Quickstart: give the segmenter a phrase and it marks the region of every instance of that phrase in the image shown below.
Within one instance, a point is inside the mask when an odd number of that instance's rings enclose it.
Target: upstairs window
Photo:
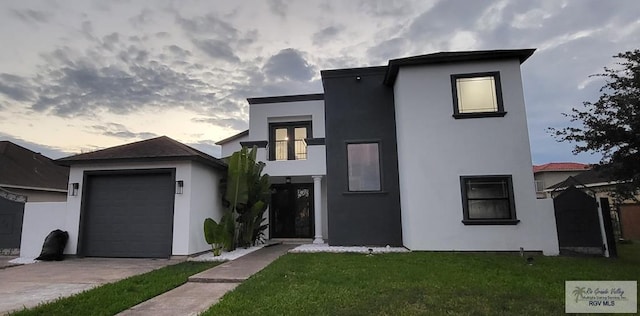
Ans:
[[[512,176],[461,176],[461,186],[463,206],[463,223],[467,225],[478,224],[494,224],[513,225],[518,223],[515,212],[515,206],[512,181]]]
[[[310,122],[294,122],[292,123],[276,123],[270,124],[269,159],[272,160],[303,160],[307,159],[307,149],[306,138],[310,137],[310,130],[311,126]]]
[[[503,116],[507,113],[504,110],[502,96],[500,77],[499,72],[482,73],[462,74],[451,75],[451,79],[453,99],[454,117],[459,118],[492,117]]]
[[[348,182],[348,189],[350,192],[371,191],[381,191],[380,167],[379,158],[379,144],[376,142],[368,143],[347,143],[347,150]]]

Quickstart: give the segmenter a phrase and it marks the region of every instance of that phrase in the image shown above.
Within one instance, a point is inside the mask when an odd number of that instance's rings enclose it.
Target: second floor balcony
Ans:
[[[269,149],[269,150],[273,152],[272,160],[280,161],[283,160],[307,160],[307,144],[305,139],[301,139],[289,140],[288,139],[275,141]]]

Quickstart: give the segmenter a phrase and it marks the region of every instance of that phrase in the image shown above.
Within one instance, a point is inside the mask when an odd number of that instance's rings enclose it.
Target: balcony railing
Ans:
[[[305,140],[301,139],[299,140],[291,141],[287,140],[275,141],[275,143],[270,146],[270,150],[274,151],[275,160],[307,160],[307,145]]]

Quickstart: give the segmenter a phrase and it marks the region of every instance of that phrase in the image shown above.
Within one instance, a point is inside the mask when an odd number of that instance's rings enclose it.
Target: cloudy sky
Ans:
[[[532,152],[534,164],[555,161],[596,162],[600,157],[587,154],[572,156],[570,144],[556,143],[545,128],[567,126],[568,120],[560,114],[585,101],[596,100],[603,80],[591,76],[614,64],[613,54],[640,47],[640,1],[560,0],[524,1],[435,1],[356,0],[348,1],[291,1],[287,0],[253,1],[132,1],[123,0],[101,1],[25,0],[0,2],[0,140],[10,140],[54,158],[163,135],[168,136],[213,154],[220,153],[214,142],[246,129],[248,117],[246,98],[253,97],[323,92],[318,70],[325,69],[384,65],[390,59],[443,51],[519,48],[537,48],[536,52],[522,67]]]

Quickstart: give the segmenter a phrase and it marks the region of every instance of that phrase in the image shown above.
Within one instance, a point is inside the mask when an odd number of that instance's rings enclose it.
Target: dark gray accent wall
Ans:
[[[387,67],[371,67],[367,68],[329,71],[321,71],[325,94],[325,122],[327,165],[328,241],[330,245],[383,245],[402,246],[402,239],[395,118],[393,88],[383,84]],[[371,192],[348,192],[347,142],[379,142],[381,177],[381,191]]]

